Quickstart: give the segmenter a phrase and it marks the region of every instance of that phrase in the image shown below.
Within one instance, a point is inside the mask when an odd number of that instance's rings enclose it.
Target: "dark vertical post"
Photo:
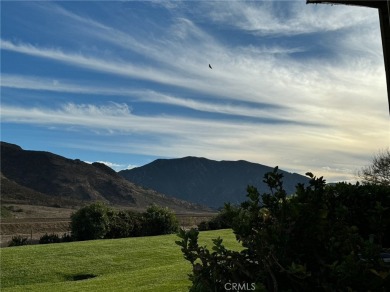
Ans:
[[[382,41],[382,46],[383,50],[384,60],[386,75],[387,84],[387,88],[389,107],[389,113],[390,111],[390,23],[389,8],[389,4],[388,0],[384,1],[386,5],[384,7],[383,5],[378,9],[380,22]]]

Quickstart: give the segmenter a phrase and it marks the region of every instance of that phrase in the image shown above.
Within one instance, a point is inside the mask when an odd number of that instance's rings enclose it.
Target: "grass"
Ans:
[[[189,284],[188,275],[191,271],[191,264],[184,259],[179,247],[174,242],[179,239],[175,234],[162,236],[76,242],[45,245],[24,246],[1,249],[1,291],[112,291],[170,291],[188,291]],[[212,239],[219,236],[224,239],[225,246],[229,248],[240,248],[231,230],[200,232],[199,244],[212,246]]]

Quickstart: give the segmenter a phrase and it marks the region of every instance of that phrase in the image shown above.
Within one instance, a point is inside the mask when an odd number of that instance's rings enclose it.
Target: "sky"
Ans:
[[[89,162],[100,161],[117,170],[141,166],[160,158],[201,157],[216,160],[246,160],[302,174],[309,171],[330,181],[356,181],[356,171],[370,163],[374,155],[390,146],[388,102],[378,14],[376,9],[339,5],[307,5],[305,0],[281,1],[200,1],[1,1],[1,140],[20,145],[23,149],[48,151],[70,158]]]

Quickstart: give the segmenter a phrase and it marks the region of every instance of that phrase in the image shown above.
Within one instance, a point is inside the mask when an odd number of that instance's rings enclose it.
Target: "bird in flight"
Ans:
[[[209,68],[212,69],[212,67],[209,63]]]

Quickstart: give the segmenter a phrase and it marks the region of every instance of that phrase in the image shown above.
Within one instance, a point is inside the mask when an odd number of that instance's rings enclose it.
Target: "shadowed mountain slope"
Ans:
[[[128,170],[118,172],[126,179],[142,186],[153,189],[159,192],[185,200],[208,206],[215,208],[221,207],[226,202],[239,203],[246,199],[246,189],[248,185],[256,186],[261,193],[269,190],[263,182],[264,174],[273,170],[273,168],[259,164],[243,161],[215,161],[204,158],[190,157],[175,159],[158,159],[151,163],[144,166]],[[279,170],[284,176],[284,185],[286,190],[289,194],[294,192],[297,183],[307,183],[309,179],[301,175],[289,173],[283,170]]]
[[[168,197],[151,190],[146,190],[125,179],[106,165],[99,163],[88,164],[77,159],[73,160],[49,152],[24,150],[17,145],[1,142],[1,198],[2,202],[23,202],[31,204],[37,204],[58,202],[67,205],[71,204],[80,205],[98,200],[111,204],[126,206],[142,209],[153,203],[173,209],[180,212],[205,210],[205,208],[174,198]]]

